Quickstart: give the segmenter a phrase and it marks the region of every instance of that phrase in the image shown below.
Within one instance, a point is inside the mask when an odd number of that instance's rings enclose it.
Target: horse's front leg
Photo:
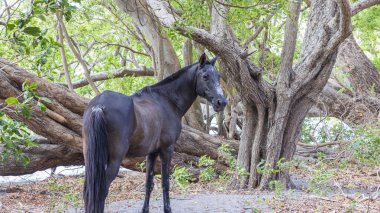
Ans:
[[[170,188],[169,184],[170,168],[171,160],[174,149],[174,145],[171,145],[171,146],[164,150],[161,150],[160,152],[160,156],[162,165],[161,169],[162,179],[163,199],[164,203],[164,212],[167,213],[171,213],[170,201],[169,196],[169,188]]]
[[[154,187],[154,183],[153,179],[154,175],[154,166],[156,158],[157,158],[158,152],[154,152],[156,153],[152,153],[147,156],[146,167],[146,177],[145,194],[145,198],[144,205],[142,211],[144,213],[148,213],[149,211],[149,202],[151,193]]]

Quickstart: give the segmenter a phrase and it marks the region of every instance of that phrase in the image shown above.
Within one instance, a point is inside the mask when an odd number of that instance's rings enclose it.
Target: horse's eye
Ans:
[[[208,81],[209,80],[209,76],[208,75],[204,75],[202,76],[204,81]]]

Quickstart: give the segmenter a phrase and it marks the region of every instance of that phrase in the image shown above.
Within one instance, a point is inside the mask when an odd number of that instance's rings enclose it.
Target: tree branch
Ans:
[[[59,24],[65,36],[65,38],[70,48],[77,59],[81,65],[84,71],[84,75],[89,84],[96,94],[100,94],[100,92],[96,86],[91,80],[90,76],[90,72],[87,66],[87,65],[79,51],[76,49],[74,44],[69,35],[65,26],[62,18],[62,14],[59,14],[57,17]]]
[[[84,161],[83,160],[83,156],[81,152],[75,152],[69,149],[63,145],[59,145],[55,144],[48,140],[43,138],[39,138],[33,142],[39,143],[37,147],[28,148],[22,147],[23,151],[30,159],[30,163],[26,167],[18,160],[11,156],[5,161],[0,162],[0,176],[17,175],[30,174],[34,172],[51,168],[58,166],[63,166],[82,165]],[[4,149],[4,145],[0,145],[0,152]]]
[[[259,35],[264,28],[265,25],[263,24],[261,25],[260,25],[254,33],[248,38],[246,40],[243,44],[243,48],[247,48],[248,44],[250,43],[259,36]],[[266,23],[270,21],[274,15],[276,13],[271,13],[273,14],[268,15],[264,21],[262,22],[265,23]]]
[[[361,0],[353,4],[351,8],[351,12],[352,16],[353,16],[366,9],[375,5],[380,4],[380,0]]]
[[[141,55],[150,57],[150,55],[149,54],[137,51],[128,46],[119,44],[111,43],[104,41],[96,41],[96,43],[103,43],[107,45],[108,46],[115,46],[124,48],[131,51],[132,52],[136,54],[140,54]]]
[[[154,76],[154,72],[153,69],[144,67],[143,68],[137,69],[131,69],[125,68],[111,71],[107,71],[94,74],[93,73],[90,77],[93,82],[102,81],[114,78],[122,78],[126,76],[133,76],[137,77],[144,76]],[[73,83],[73,88],[75,89],[88,85],[88,83],[87,79],[83,78]],[[67,86],[66,84],[62,84],[62,85]]]
[[[327,55],[332,54],[329,52],[335,51],[339,44],[340,44],[350,35],[352,31],[351,22],[351,9],[348,0],[338,0],[336,1],[337,3],[340,11],[339,20],[340,18],[339,25],[339,29],[337,33],[332,37],[326,48],[327,49],[325,55]]]
[[[57,26],[57,28],[59,40],[60,45],[61,43],[60,51],[62,62],[62,64],[65,76],[66,82],[70,91],[74,91],[68,67],[66,55],[64,48],[64,44],[63,40],[64,38],[62,28],[58,21]],[[62,14],[62,11],[58,10],[57,9],[56,15],[57,17],[61,15],[59,14]]]
[[[298,23],[300,12],[301,4],[301,0],[291,1],[289,4],[289,14],[286,21],[286,25],[284,37],[284,42],[283,40],[284,45],[282,49],[280,65],[279,73],[278,78],[278,83],[277,85],[284,88],[289,87],[290,82],[292,77],[293,69],[292,67],[297,38],[298,27]]]
[[[352,143],[353,142],[342,140],[338,141],[332,141],[323,143],[315,144],[308,144],[300,142],[297,143],[297,145],[310,148],[316,149],[327,146],[336,145],[344,145]]]
[[[306,94],[311,90],[315,90],[317,88],[312,88],[310,83],[313,81],[325,84],[329,76],[331,71],[328,67],[334,65],[328,62],[335,62],[335,57],[334,53],[337,53],[337,47],[351,34],[351,10],[347,0],[331,1],[313,1],[308,27],[304,39],[304,45],[301,51],[299,60],[296,65],[297,69],[296,72],[297,76],[291,86],[294,91],[301,87],[307,87],[307,90],[298,90],[299,96]],[[322,78],[315,78],[319,75],[324,77]],[[331,10],[336,10],[339,9],[339,12],[334,12]]]

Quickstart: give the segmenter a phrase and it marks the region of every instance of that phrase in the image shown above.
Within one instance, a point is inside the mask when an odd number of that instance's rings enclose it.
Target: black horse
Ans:
[[[130,96],[110,91],[106,91],[94,98],[89,104],[84,113],[84,120],[83,133],[84,139],[83,150],[85,158],[85,176],[84,191],[85,213],[100,213],[104,211],[105,200],[111,183],[117,175],[122,160],[127,157],[147,156],[146,167],[146,181],[145,200],[142,212],[149,212],[149,203],[150,195],[154,185],[153,181],[155,160],[159,155],[162,163],[161,167],[164,208],[165,213],[171,212],[169,197],[169,181],[170,165],[175,143],[181,133],[181,119],[198,95],[207,99],[212,105],[215,111],[222,111],[226,105],[226,100],[221,89],[219,80],[220,76],[214,67],[216,60],[207,61],[204,53],[197,63],[190,65],[173,74],[162,81],[152,86],[148,86]]]

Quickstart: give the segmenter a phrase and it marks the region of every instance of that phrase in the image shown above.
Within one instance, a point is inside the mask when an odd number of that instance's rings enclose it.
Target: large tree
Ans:
[[[293,66],[295,48],[298,30],[298,22],[300,11],[301,1],[293,1],[289,3],[289,17],[287,18],[280,67],[275,83],[271,84],[263,79],[262,70],[249,59],[248,45],[250,41],[243,42],[237,40],[225,19],[228,15],[230,3],[223,1],[216,1],[211,8],[211,22],[209,31],[191,26],[184,25],[178,22],[179,17],[170,6],[161,1],[141,1],[137,2],[118,0],[119,6],[126,12],[134,11],[147,14],[155,19],[157,23],[175,30],[201,44],[220,57],[222,71],[226,78],[237,91],[243,102],[245,110],[245,118],[237,162],[239,167],[251,175],[238,178],[237,184],[240,188],[260,186],[262,188],[266,188],[271,180],[280,179],[287,187],[289,183],[289,175],[286,170],[276,174],[270,172],[260,175],[256,167],[261,161],[265,162],[264,169],[269,170],[277,168],[277,162],[283,158],[287,161],[292,159],[300,131],[302,122],[328,80],[336,58],[338,46],[351,32],[351,10],[347,1],[312,1],[310,7],[310,14],[298,61]]]

